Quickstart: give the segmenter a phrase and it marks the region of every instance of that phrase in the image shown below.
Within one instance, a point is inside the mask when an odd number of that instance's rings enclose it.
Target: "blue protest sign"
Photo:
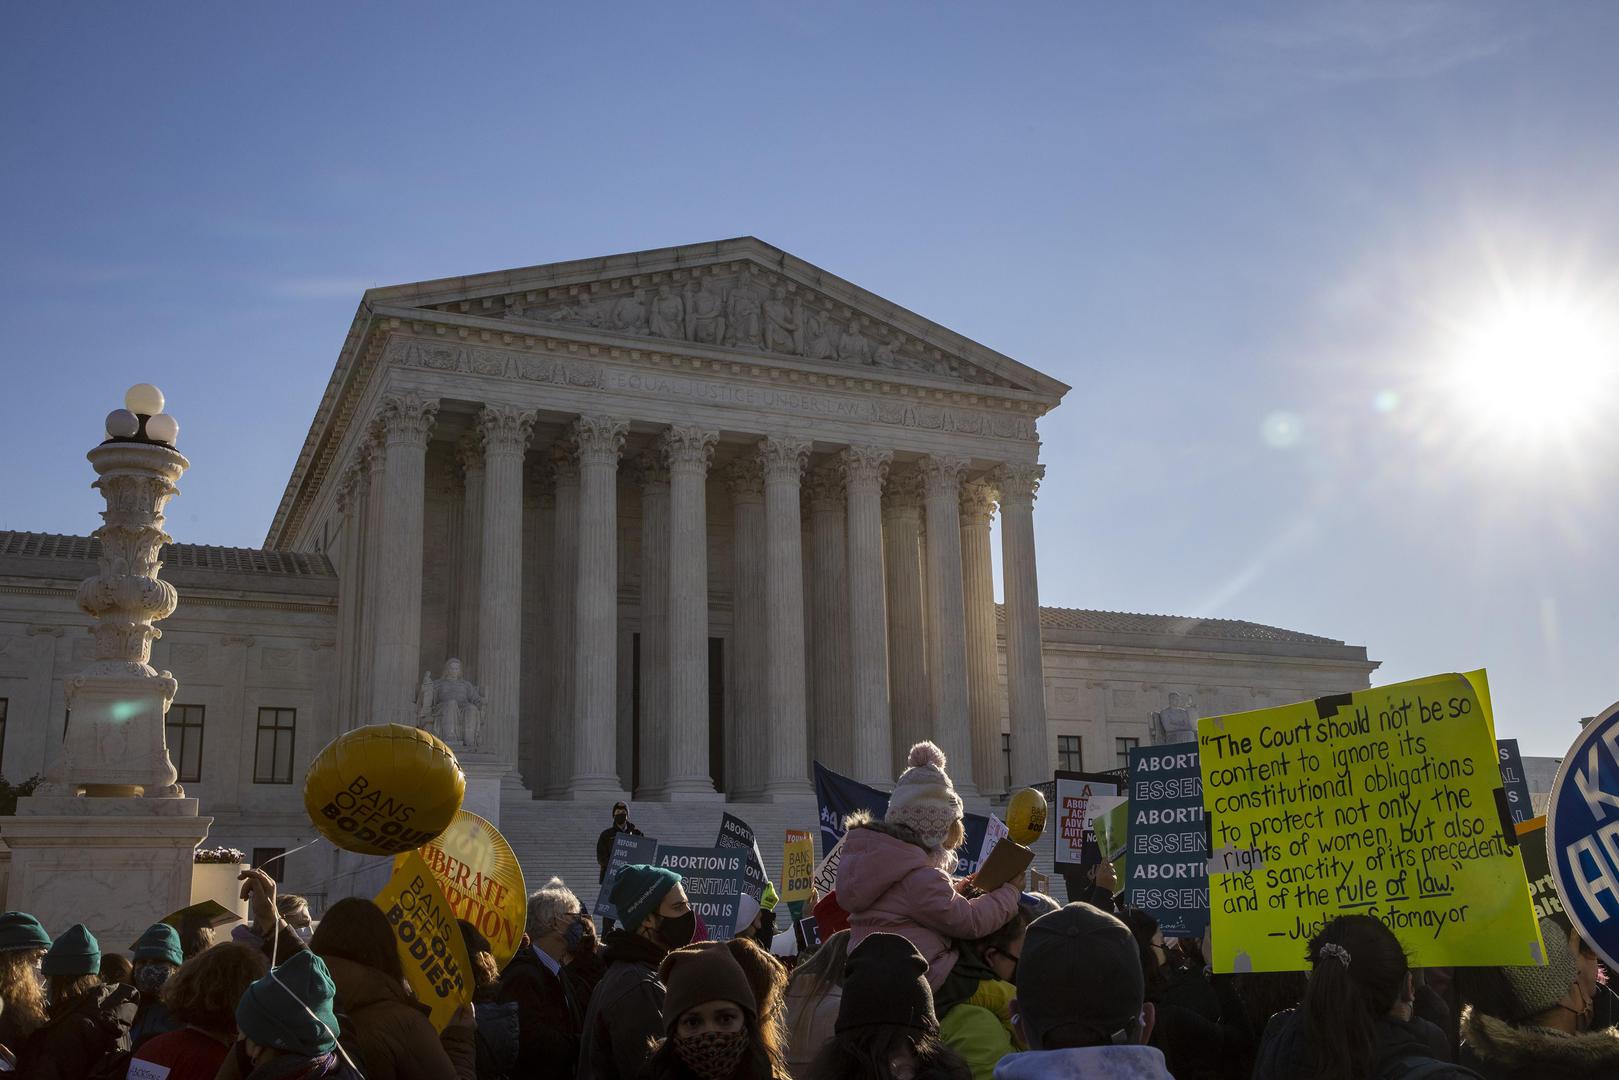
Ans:
[[[728,940],[736,934],[739,914],[739,898],[745,890],[748,851],[741,849],[659,846],[656,865],[673,871],[681,876],[681,883],[692,908],[702,917],[712,940]]]
[[[1201,938],[1210,918],[1207,867],[1208,854],[1197,743],[1188,742],[1132,748],[1129,753],[1130,788],[1126,903],[1156,917],[1164,936]]]
[[[616,908],[609,900],[613,883],[620,869],[627,865],[653,865],[658,845],[657,840],[650,837],[620,833],[614,837],[614,843],[602,880],[593,914],[617,921],[619,916]]]
[[[1560,766],[1549,797],[1546,832],[1548,860],[1563,907],[1574,926],[1611,967],[1619,965],[1619,857],[1619,703],[1585,725]]]
[[[823,851],[830,852],[845,832],[844,821],[852,813],[863,810],[878,820],[882,820],[888,809],[888,797],[886,793],[827,769],[818,762],[813,762],[813,773],[819,812]],[[957,852],[959,862],[955,873],[961,877],[976,872],[980,852],[989,822],[987,816],[964,815],[963,823],[966,839]]]
[[[1532,798],[1518,745],[1516,739],[1497,739],[1499,766],[1511,816],[1514,825],[1524,822],[1535,816],[1532,804]]]
[[[763,896],[769,881],[756,840],[755,833],[748,823],[730,813],[723,813],[716,843],[718,848],[731,848],[744,850],[748,857],[745,867],[746,875],[746,893],[757,900]]]

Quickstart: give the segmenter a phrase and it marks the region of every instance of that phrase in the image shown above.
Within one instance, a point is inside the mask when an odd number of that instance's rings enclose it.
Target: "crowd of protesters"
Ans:
[[[473,1000],[438,1031],[406,982],[394,934],[380,907],[360,897],[336,901],[315,926],[302,897],[280,896],[263,870],[242,875],[251,921],[217,943],[206,926],[154,924],[122,957],[77,924],[52,940],[31,914],[0,914],[0,1070],[46,1080],[237,1080],[554,1080],[1250,1080],[1514,1080],[1619,1077],[1619,1004],[1593,951],[1544,919],[1545,965],[1413,971],[1396,937],[1375,917],[1334,918],[1307,944],[1307,973],[1210,975],[1208,941],[1167,940],[1150,914],[1115,906],[1107,868],[1069,905],[1007,885],[985,891],[952,876],[964,812],[936,746],[914,748],[883,819],[851,818],[834,890],[812,906],[824,943],[808,948],[790,931],[778,936],[758,902],[745,906],[738,936],[711,941],[675,872],[645,864],[623,867],[605,887],[619,919],[601,934],[577,896],[556,877],[529,896],[521,946],[501,970],[488,941],[468,922],[459,924],[472,968]],[[621,803],[605,839],[634,830]]]

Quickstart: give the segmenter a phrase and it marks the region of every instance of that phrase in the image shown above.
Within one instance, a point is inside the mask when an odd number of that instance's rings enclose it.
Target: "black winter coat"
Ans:
[[[501,1002],[516,1004],[519,1035],[516,1063],[512,1075],[539,1080],[571,1080],[576,1075],[583,1024],[590,993],[569,976],[569,967],[562,967],[561,976],[553,975],[539,958],[531,944],[520,948],[503,972],[498,997]]]
[[[1315,1074],[1317,1068],[1304,1025],[1302,1010],[1294,1009],[1275,1014],[1268,1025],[1253,1073],[1253,1080],[1295,1080]],[[1399,1080],[1410,1073],[1410,1066],[1435,1060],[1432,1055],[1435,1048],[1429,1043],[1429,1031],[1436,1030],[1429,1024],[1426,1029],[1385,1016],[1376,1022],[1376,1054],[1372,1071],[1364,1080]],[[1440,1068],[1423,1074],[1423,1080],[1479,1080],[1478,1074],[1467,1068],[1443,1062]],[[1406,1068],[1398,1067],[1401,1062],[1409,1062]]]
[[[581,1080],[636,1080],[648,1061],[652,1039],[665,1035],[662,1011],[666,991],[658,976],[658,969],[667,951],[648,940],[624,930],[614,930],[604,937],[606,971],[592,993],[584,1027],[579,1072]]]
[[[50,1019],[27,1040],[18,1061],[17,1073],[31,1080],[84,1080],[95,1066],[110,1054],[130,1049],[130,1031],[138,1006],[138,992],[130,985],[97,985],[86,993],[52,1005]]]

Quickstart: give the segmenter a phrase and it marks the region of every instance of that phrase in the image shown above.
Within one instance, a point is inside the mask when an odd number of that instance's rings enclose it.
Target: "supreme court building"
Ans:
[[[1048,778],[1053,767],[1112,768],[1176,690],[1206,715],[1364,687],[1374,666],[1361,646],[1252,623],[1040,607],[1033,521],[1043,465],[1037,428],[1068,386],[754,238],[744,238],[369,290],[362,299],[261,551],[172,545],[165,574],[182,598],[152,659],[181,682],[168,744],[187,788],[216,819],[214,842],[285,847],[300,837],[302,769],[328,738],[361,722],[416,722],[423,679],[456,657],[481,693],[482,732],[463,760],[498,781],[501,815],[543,799],[561,816],[569,803],[716,801],[795,804],[808,795],[812,760],[878,786],[891,782],[910,743],[928,736],[944,747],[965,798]],[[44,769],[64,723],[61,686],[87,641],[70,595],[95,550],[89,538],[0,533],[0,770],[13,781]],[[1005,597],[995,603],[991,565],[1000,559]],[[533,843],[546,838],[545,815],[533,818]]]

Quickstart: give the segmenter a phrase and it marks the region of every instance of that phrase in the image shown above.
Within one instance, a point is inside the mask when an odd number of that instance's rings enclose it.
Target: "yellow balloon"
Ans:
[[[465,778],[451,749],[431,733],[408,725],[384,724],[362,726],[334,738],[313,760],[304,784],[304,806],[317,830],[340,848],[365,855],[393,855],[425,845],[441,834],[453,821],[465,794]]]
[[[1015,793],[1009,801],[1005,820],[1009,831],[1009,838],[1017,843],[1025,845],[1033,843],[1043,832],[1047,817],[1047,803],[1043,794],[1035,788],[1024,788]]]
[[[498,969],[503,969],[520,946],[525,927],[527,896],[522,868],[508,841],[488,820],[462,809],[443,833],[417,851],[438,882],[457,918],[470,922],[487,938]],[[406,860],[405,854],[395,857],[396,867]]]

